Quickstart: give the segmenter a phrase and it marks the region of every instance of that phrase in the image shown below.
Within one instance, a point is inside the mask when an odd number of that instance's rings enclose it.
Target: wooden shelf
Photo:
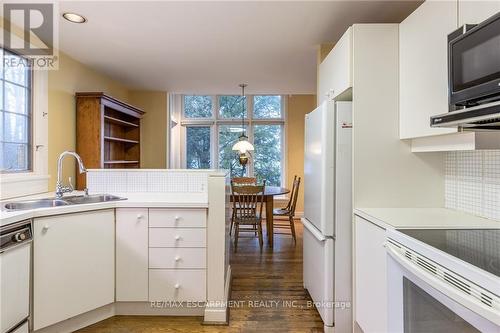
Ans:
[[[103,138],[108,141],[122,142],[125,143],[138,144],[139,142],[140,141],[134,140],[132,140],[121,138],[106,136]]]
[[[139,161],[127,160],[114,160],[112,161],[104,161],[104,164],[135,164],[139,163]]]
[[[140,138],[141,121],[144,111],[125,102],[116,99],[101,92],[78,92],[76,96],[76,120],[77,125],[76,136],[76,150],[83,160],[87,168],[117,168],[124,169],[140,167],[140,153],[141,149]],[[77,189],[82,189],[86,187],[86,180],[85,175],[77,173]]]
[[[132,127],[136,128],[140,126],[139,125],[131,122],[126,121],[109,116],[107,116],[105,115],[104,117],[107,122],[108,120],[108,122],[123,126]]]

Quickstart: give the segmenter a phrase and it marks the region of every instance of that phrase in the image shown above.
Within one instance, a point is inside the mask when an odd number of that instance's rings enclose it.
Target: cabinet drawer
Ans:
[[[207,214],[205,209],[149,209],[149,226],[152,227],[206,227],[206,214]]]
[[[172,269],[181,268],[202,269],[206,269],[206,250],[203,248],[149,248],[149,268],[167,268]]]
[[[189,247],[202,248],[206,247],[206,230],[201,228],[200,229],[168,228],[149,228],[149,247]]]
[[[149,271],[149,301],[206,301],[206,275],[205,270],[183,270],[155,269]]]

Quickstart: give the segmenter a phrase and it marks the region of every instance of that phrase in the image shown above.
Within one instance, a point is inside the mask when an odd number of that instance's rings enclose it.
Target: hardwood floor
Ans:
[[[314,307],[308,306],[309,296],[303,288],[302,277],[302,224],[296,220],[297,244],[295,244],[289,234],[275,234],[274,243],[274,249],[269,249],[266,241],[261,253],[257,238],[249,238],[250,234],[246,233],[239,239],[238,252],[234,252],[231,244],[231,263],[233,275],[231,300],[240,305],[230,309],[230,320],[228,326],[203,326],[201,317],[124,316],[116,316],[82,329],[79,333],[130,333],[143,332],[147,333],[174,332],[207,332],[211,333],[222,332],[258,332],[262,333],[271,332],[323,332],[323,324],[317,311]],[[274,231],[289,232],[280,229]]]

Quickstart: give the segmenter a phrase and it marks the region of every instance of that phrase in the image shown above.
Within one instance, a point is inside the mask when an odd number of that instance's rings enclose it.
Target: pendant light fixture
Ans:
[[[241,101],[242,123],[242,134],[238,137],[238,142],[233,145],[232,150],[238,152],[239,156],[239,161],[241,165],[246,165],[248,161],[249,152],[254,150],[254,146],[248,141],[248,137],[246,135],[245,125],[244,120],[245,114],[244,110],[245,96],[245,88],[248,84],[240,84],[239,86],[242,90]]]

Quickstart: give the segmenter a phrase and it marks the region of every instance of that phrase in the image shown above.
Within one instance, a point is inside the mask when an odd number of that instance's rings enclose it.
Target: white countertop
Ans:
[[[109,193],[111,194],[127,198],[127,200],[113,201],[100,203],[84,204],[79,204],[55,207],[16,211],[11,212],[0,210],[0,226],[2,226],[22,220],[38,217],[81,212],[94,210],[120,208],[135,207],[178,208],[208,208],[208,203],[206,198],[206,194],[186,193]],[[43,198],[54,198],[54,192],[1,201],[2,204],[6,202],[38,199]],[[76,195],[80,195],[84,193],[75,191],[67,196]]]
[[[470,214],[446,208],[356,208],[353,213],[385,229],[391,228],[402,229],[416,228],[447,229],[457,229],[461,228],[478,229],[500,229],[500,221],[493,220],[480,217]]]

